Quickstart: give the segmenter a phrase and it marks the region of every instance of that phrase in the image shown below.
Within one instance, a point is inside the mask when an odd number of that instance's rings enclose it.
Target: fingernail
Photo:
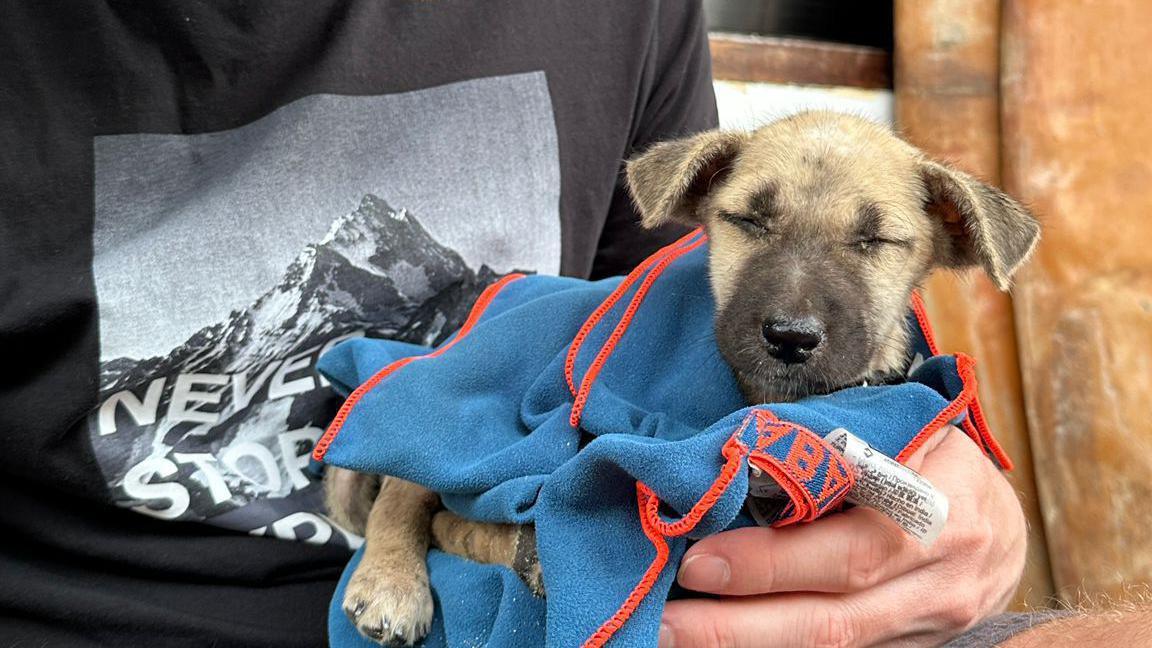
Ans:
[[[702,554],[689,557],[681,566],[678,575],[679,583],[687,588],[710,592],[721,590],[728,584],[731,574],[729,565],[725,559],[709,554]]]
[[[667,624],[661,623],[659,631],[658,648],[674,648],[674,634],[671,628]]]

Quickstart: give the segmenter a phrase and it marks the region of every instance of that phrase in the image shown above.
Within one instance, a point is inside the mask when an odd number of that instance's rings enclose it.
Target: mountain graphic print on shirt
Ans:
[[[528,74],[477,80],[403,94],[369,97],[322,95],[303,98],[251,124],[227,132],[193,136],[123,135],[96,138],[96,211],[94,271],[100,307],[101,377],[99,406],[88,416],[91,440],[114,502],[144,514],[171,520],[203,521],[234,530],[316,543],[357,544],[360,540],[335,526],[323,514],[321,484],[308,468],[308,455],[340,403],[314,368],[318,357],[341,340],[357,336],[384,337],[424,345],[437,344],[461,325],[478,293],[504,273],[514,271],[557,272],[559,261],[559,173],[551,108],[543,74]]]

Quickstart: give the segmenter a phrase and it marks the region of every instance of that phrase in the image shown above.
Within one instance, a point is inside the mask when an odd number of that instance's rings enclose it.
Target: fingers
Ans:
[[[801,591],[816,592],[854,592],[874,586],[931,561],[930,553],[883,515],[865,508],[856,508],[806,525],[780,529],[762,528],[744,528],[726,532],[704,539],[690,549],[681,564],[678,579],[682,586],[696,591],[726,595],[745,595]]]
[[[941,588],[940,579],[929,570],[918,570],[883,586],[855,594],[794,593],[717,599],[688,599],[668,602],[662,619],[659,644],[661,648],[704,648],[716,646],[771,648],[822,646],[851,646],[860,648],[897,645],[907,648],[939,646],[978,617],[972,617],[959,624],[954,619],[954,593]]]
[[[919,472],[950,497],[949,519],[943,534],[931,548],[923,547],[881,514],[861,507],[805,525],[782,529],[748,528],[717,534],[699,542],[685,556],[678,579],[686,587],[733,598],[675,601],[667,605],[661,637],[661,646],[731,646],[892,645],[921,646],[936,645],[1001,607],[1014,588],[1023,560],[1023,520],[1020,507],[1006,481],[964,434],[948,427],[911,457]]]
[[[871,615],[852,609],[853,603],[840,596],[823,594],[785,594],[780,595],[712,600],[699,599],[681,600],[668,603],[663,617],[659,644],[660,648],[680,648],[720,646],[738,648],[747,646],[761,648],[807,646],[868,646],[890,634],[883,621],[884,615]]]
[[[957,437],[962,440],[966,438],[965,434],[953,426],[947,424],[925,441],[908,459],[904,464],[913,470],[920,472],[923,464],[927,456],[932,453],[943,444],[952,437]],[[949,442],[955,442],[954,438]],[[973,449],[976,449],[973,443]]]
[[[808,524],[780,529],[748,528],[726,532],[702,540],[689,551],[682,562],[678,578],[681,586],[698,591],[724,595],[746,595],[802,591],[843,593],[861,591],[931,562],[935,555],[906,534],[893,522],[877,511],[859,507]],[[922,468],[946,468],[950,474],[938,476],[949,482],[971,479],[973,463],[987,463],[974,444],[961,432],[948,425],[928,440],[909,461]]]

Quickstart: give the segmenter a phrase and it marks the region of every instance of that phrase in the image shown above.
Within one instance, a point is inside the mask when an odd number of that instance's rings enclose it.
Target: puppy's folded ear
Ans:
[[[708,131],[689,138],[660,143],[626,163],[626,175],[629,189],[642,217],[642,225],[652,228],[674,221],[690,225],[699,223],[697,211],[700,200],[726,175],[747,137],[746,133],[734,132]]]
[[[945,267],[962,267],[980,265],[1001,290],[1008,290],[1014,272],[1032,253],[1040,234],[1039,222],[1024,206],[1002,192],[964,173],[930,161],[923,161],[921,173],[927,194],[925,208],[929,215],[943,224],[945,235],[937,244],[936,256],[938,264]]]

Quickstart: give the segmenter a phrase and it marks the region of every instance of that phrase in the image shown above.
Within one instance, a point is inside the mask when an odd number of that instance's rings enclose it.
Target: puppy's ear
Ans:
[[[697,211],[700,201],[718,181],[726,175],[747,137],[745,133],[710,131],[688,138],[660,143],[626,163],[626,175],[629,189],[641,215],[644,227],[652,228],[674,221],[686,224],[696,224],[700,221]]]
[[[921,174],[927,193],[925,208],[929,215],[943,224],[946,237],[937,244],[937,264],[946,267],[962,267],[980,265],[1001,290],[1008,290],[1014,272],[1031,254],[1038,240],[1040,231],[1039,222],[1024,206],[1002,192],[964,173],[930,161],[923,161]]]

